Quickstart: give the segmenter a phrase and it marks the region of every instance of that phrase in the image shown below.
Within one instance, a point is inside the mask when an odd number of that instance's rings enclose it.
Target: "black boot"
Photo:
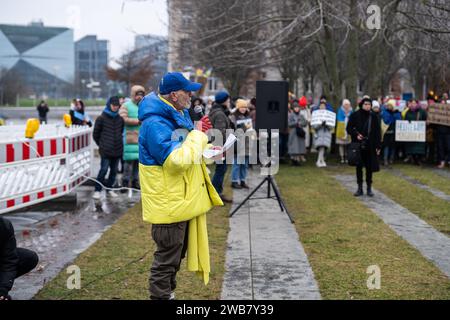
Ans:
[[[374,193],[372,191],[371,184],[367,184],[367,195],[370,197],[374,197]]]
[[[241,185],[237,182],[232,182],[231,188],[232,187],[234,189],[242,189]]]
[[[358,184],[358,189],[356,193],[354,195],[355,197],[359,197],[363,195],[363,188],[362,184]]]
[[[243,189],[249,189],[250,188],[246,183],[245,181],[241,181],[241,184],[240,184]]]

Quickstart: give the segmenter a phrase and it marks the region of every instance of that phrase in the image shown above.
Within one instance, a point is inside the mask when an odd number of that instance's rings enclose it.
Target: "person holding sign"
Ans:
[[[395,109],[395,100],[389,100],[387,104],[387,108],[382,111],[382,122],[381,126],[382,130],[383,154],[384,158],[384,165],[387,166],[390,164],[393,164],[395,156],[396,150],[395,134],[396,122],[401,121],[402,117],[400,112]]]
[[[416,142],[405,142],[405,149],[406,155],[412,159],[416,165],[420,165],[422,157],[425,156],[426,150],[426,143],[424,142],[414,141]],[[410,122],[415,121],[427,121],[427,113],[420,106],[417,100],[410,100],[408,110],[405,115],[405,120]]]
[[[335,125],[336,115],[331,105],[327,103],[326,97],[322,96],[320,100],[320,104],[312,109],[312,118],[311,125],[315,132],[313,138],[314,143],[314,147],[318,150],[318,159],[315,165],[320,168],[322,167],[326,167],[327,165],[325,161],[325,151],[331,147],[332,137],[332,130],[334,130]]]
[[[360,102],[360,109],[351,115],[347,127],[348,134],[351,135],[352,143],[360,143],[361,162],[357,165],[356,170],[358,189],[354,195],[358,197],[363,195],[363,166],[366,170],[367,196],[373,197],[374,195],[372,191],[372,172],[379,172],[379,166],[378,157],[381,151],[381,128],[377,116],[371,111],[372,105],[372,99],[366,98]]]

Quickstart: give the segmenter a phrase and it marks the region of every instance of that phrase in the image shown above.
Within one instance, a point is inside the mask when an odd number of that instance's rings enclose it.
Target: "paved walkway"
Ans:
[[[389,171],[396,176],[397,176],[404,179],[409,182],[421,189],[429,192],[435,196],[443,200],[448,201],[450,202],[450,195],[447,194],[437,189],[436,189],[424,184],[417,180],[405,174],[399,170],[393,169]]]
[[[285,213],[281,212],[277,201],[269,199],[248,201],[230,220],[230,231],[228,237],[228,248],[226,256],[226,266],[222,294],[222,299],[233,300],[317,300],[321,298],[314,276],[296,230]],[[232,210],[248,195],[249,191],[236,190],[233,198],[234,202]],[[250,171],[248,183],[253,191],[262,178],[255,172]],[[253,196],[258,198],[267,196],[267,184]]]
[[[450,171],[446,169],[440,169],[435,168],[431,169],[433,172],[443,177],[450,179]]]
[[[407,209],[401,206],[377,190],[374,189],[375,197],[371,198],[366,196],[359,198],[362,202],[376,214],[400,236],[421,252],[421,254],[431,261],[445,274],[450,278],[450,238],[439,232],[418,217]],[[343,186],[351,192],[354,192],[357,188],[356,180],[354,176],[340,175],[335,177]]]

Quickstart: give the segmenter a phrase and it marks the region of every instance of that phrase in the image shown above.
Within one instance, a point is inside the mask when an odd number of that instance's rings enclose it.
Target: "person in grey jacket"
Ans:
[[[304,129],[308,124],[307,119],[301,114],[300,105],[296,100],[293,104],[293,112],[290,113],[288,119],[288,125],[290,129],[289,135],[288,146],[288,152],[291,158],[292,164],[294,166],[300,166],[301,156],[304,156],[306,153],[306,144],[305,140],[306,136],[306,132]]]

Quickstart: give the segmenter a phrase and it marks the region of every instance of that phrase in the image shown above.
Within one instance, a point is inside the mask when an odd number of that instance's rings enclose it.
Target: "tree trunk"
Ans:
[[[347,59],[347,70],[345,82],[346,96],[352,103],[357,103],[357,92],[358,70],[359,63],[358,46],[358,30],[357,30],[359,22],[357,16],[358,18],[357,7],[357,0],[351,0],[350,6],[351,8],[350,13],[351,24],[354,29],[350,31],[348,48],[346,53]]]
[[[327,23],[327,20],[324,15],[324,50],[325,56],[323,60],[326,73],[328,76],[328,87],[323,91],[329,96],[329,100],[333,106],[333,107],[337,108],[338,103],[341,99],[341,87],[339,79],[339,73],[337,59],[337,52],[334,39],[332,30],[330,28]],[[328,88],[331,83],[332,88]]]

